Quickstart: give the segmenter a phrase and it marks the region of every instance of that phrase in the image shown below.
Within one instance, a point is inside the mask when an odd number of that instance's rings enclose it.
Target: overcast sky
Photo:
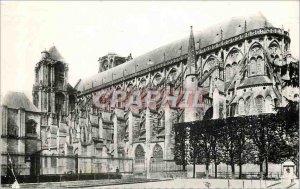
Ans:
[[[80,78],[85,78],[97,73],[98,69],[98,58],[110,52],[114,52],[122,56],[128,56],[130,52],[135,57],[160,46],[189,35],[190,25],[193,25],[194,31],[201,30],[231,17],[254,13],[260,11],[273,25],[281,28],[283,26],[286,30],[290,29],[291,42],[291,49],[294,56],[299,58],[299,1],[269,1],[265,2],[255,1],[245,2],[239,1],[187,2],[171,1],[161,2],[139,2],[135,1],[127,2],[80,1],[48,2],[43,1],[23,2],[11,2],[1,1],[1,95],[5,95],[6,91],[23,91],[31,98],[32,86],[34,82],[34,68],[40,57],[40,52],[49,48],[54,44],[69,64],[69,81],[73,87]]]

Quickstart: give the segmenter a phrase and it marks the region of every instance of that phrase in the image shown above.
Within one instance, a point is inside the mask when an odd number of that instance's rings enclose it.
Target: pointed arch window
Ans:
[[[264,112],[264,98],[260,95],[258,96],[257,96],[255,100],[257,109],[257,113],[261,114],[262,113]]]
[[[60,113],[64,113],[64,107],[65,97],[63,93],[56,93],[55,96],[55,109],[57,113],[62,112]]]
[[[26,135],[34,135],[38,132],[36,132],[36,127],[37,123],[33,120],[28,120],[26,123]]]
[[[235,62],[233,62],[232,65],[232,75],[234,76],[238,71],[238,64]]]
[[[257,75],[263,75],[264,73],[264,61],[262,57],[260,56],[258,56],[257,59],[257,66],[256,67],[257,71]]]
[[[241,115],[245,115],[245,109],[244,100],[242,99],[240,99],[238,105],[238,114]]]
[[[256,74],[256,58],[252,57],[250,60],[250,74],[251,76]]]
[[[245,102],[245,115],[249,115],[250,111],[250,99],[251,101],[250,97],[248,97]]]
[[[271,96],[267,96],[265,99],[265,103],[266,107],[265,106],[266,113],[272,113],[274,108],[274,106]]]
[[[232,69],[231,65],[227,64],[229,65],[226,65],[225,71],[226,75],[226,81],[230,81],[232,77]]]
[[[203,84],[204,88],[205,87],[209,86],[209,78],[207,78]],[[203,76],[206,76],[208,73],[207,69],[206,71],[205,69]]]
[[[62,89],[64,85],[65,73],[64,74],[65,69],[64,65],[62,63],[58,62],[59,63],[55,64],[54,68],[55,72],[55,84],[58,89]]]

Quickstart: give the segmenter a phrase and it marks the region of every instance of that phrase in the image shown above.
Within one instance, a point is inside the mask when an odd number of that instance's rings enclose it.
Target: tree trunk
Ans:
[[[193,178],[197,177],[196,176],[196,153],[194,148],[193,150]]]
[[[243,178],[242,177],[242,164],[240,162],[239,167],[239,179]]]
[[[206,163],[206,178],[208,178],[209,170],[209,165],[210,164]]]
[[[195,164],[195,160],[194,158],[193,167],[193,178],[195,178],[195,168],[196,162]]]
[[[297,160],[296,165],[296,175],[299,179],[299,160]]]
[[[215,178],[217,178],[217,168],[218,164],[216,162],[215,164]]]
[[[233,162],[231,165],[232,174],[232,178],[235,178],[235,166]]]
[[[260,165],[260,177],[262,180],[263,172],[263,162],[261,162]]]
[[[266,180],[268,176],[268,158],[267,156],[265,164],[266,166],[265,175]]]

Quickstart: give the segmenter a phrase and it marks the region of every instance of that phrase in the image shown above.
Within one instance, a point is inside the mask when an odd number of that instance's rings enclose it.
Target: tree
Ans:
[[[235,172],[235,164],[237,161],[236,155],[237,153],[237,149],[236,142],[237,134],[236,129],[237,127],[233,124],[236,124],[235,119],[234,117],[230,117],[226,119],[225,124],[221,129],[221,133],[223,133],[223,134],[220,138],[220,143],[222,150],[222,154],[223,154],[222,158],[222,162],[223,162],[226,164],[231,166],[232,177],[233,176],[234,178]]]
[[[185,142],[187,137],[186,134],[186,124],[176,124],[174,125],[175,131],[175,138],[174,155],[174,159],[176,163],[176,164],[181,165],[183,166],[183,170],[186,170],[187,161],[186,156],[186,147]]]
[[[191,152],[191,156],[193,160],[194,165],[197,164],[205,164],[206,168],[206,176],[208,176],[209,165],[211,161],[210,139],[210,137],[207,125],[206,127],[206,122],[203,122],[199,123],[199,122],[196,124],[192,124],[191,127],[190,134],[191,134],[190,138]]]
[[[276,139],[275,141],[276,143],[271,151],[270,156],[270,161],[277,163],[281,163],[286,160],[291,159],[299,168],[299,129],[299,106],[298,102],[292,101],[287,99],[288,103],[285,107],[276,108],[277,111],[275,123],[276,127],[276,131],[275,135]],[[300,175],[298,169],[296,169],[296,175]]]
[[[236,158],[237,163],[239,166],[239,177],[241,180],[242,176],[242,165],[247,163],[251,161],[252,153],[251,153],[253,149],[252,146],[253,145],[249,139],[249,128],[248,126],[246,117],[237,117],[235,120],[236,124],[233,126],[237,127],[234,129],[237,133],[235,143],[236,149],[236,153],[237,157]]]
[[[220,138],[222,137],[223,133],[221,132],[223,127],[225,123],[224,119],[216,119],[218,120],[213,120],[212,124],[207,124],[208,129],[210,132],[210,145],[211,157],[215,165],[215,178],[217,178],[217,167],[220,163],[222,159],[221,142]]]

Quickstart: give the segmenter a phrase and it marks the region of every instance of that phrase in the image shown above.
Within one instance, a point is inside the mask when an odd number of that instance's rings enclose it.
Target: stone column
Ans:
[[[186,89],[185,95],[183,100],[187,103],[185,108],[184,117],[184,122],[189,122],[197,120],[197,108],[193,106],[193,104],[195,93],[198,88],[198,82],[197,78],[195,74],[191,74],[187,76],[186,75],[185,84],[185,91]]]
[[[37,107],[39,111],[42,111],[42,89],[40,85],[38,93],[39,93],[38,97],[39,95],[38,102],[38,106]]]
[[[7,134],[7,106],[1,106],[0,109],[1,107],[1,112],[0,116],[1,116],[0,118],[2,126],[2,128],[0,130],[0,136],[3,136],[1,135],[6,136]]]
[[[19,137],[24,137],[25,135],[25,109],[21,108],[18,110],[18,114],[19,128]],[[25,145],[24,140],[18,140],[18,153],[23,154],[25,154]]]
[[[150,122],[151,117],[151,113],[149,108],[147,108],[146,113],[145,127],[146,131],[146,135],[145,150],[146,153],[145,154],[146,170],[147,178],[150,178],[150,164],[151,156],[152,152],[151,154],[150,142],[151,138],[150,139],[151,135],[151,120]]]
[[[213,119],[218,119],[220,115],[219,116],[220,106],[219,108],[220,100],[219,92],[216,86],[213,93]]]
[[[55,93],[52,88],[50,95],[52,97],[50,98],[51,108],[51,112],[54,113],[55,113],[56,109],[55,111]]]
[[[64,95],[66,96],[65,107],[65,112],[68,117],[69,113],[69,95],[68,94]]]
[[[18,110],[19,124],[19,136],[21,137],[25,136],[25,109],[21,108]]]
[[[174,111],[173,109],[167,106],[166,105],[165,112],[165,148],[164,150],[165,154],[164,155],[165,159],[172,159],[171,148],[171,135],[173,124],[173,116],[172,116]]]
[[[114,141],[113,145],[114,153],[114,157],[118,157],[118,136],[117,138],[118,132],[117,116],[118,115],[114,114],[112,119],[114,128]]]

